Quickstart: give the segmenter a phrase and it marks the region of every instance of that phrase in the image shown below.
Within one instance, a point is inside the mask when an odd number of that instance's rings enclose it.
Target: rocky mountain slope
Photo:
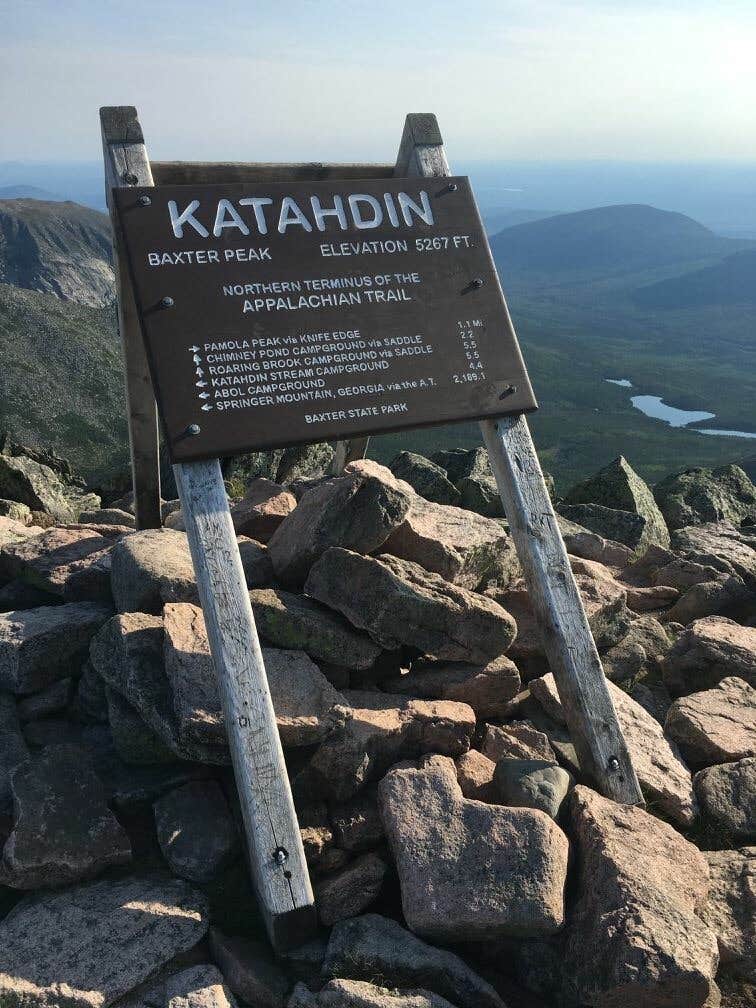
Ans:
[[[0,200],[0,431],[10,431],[15,438],[41,448],[50,446],[71,460],[88,477],[104,477],[125,467],[127,458],[121,350],[115,322],[109,224],[106,216],[75,204],[25,200]]]
[[[388,467],[355,461],[336,479],[323,476],[326,449],[256,457],[229,474],[233,517],[317,900],[320,934],[307,945],[273,956],[255,910],[215,676],[178,502],[165,502],[165,529],[136,532],[127,499],[100,504],[74,495],[75,478],[51,456],[35,458],[18,446],[0,459],[0,492],[16,494],[0,505],[0,667],[0,1003],[17,1008],[233,1008],[618,1008],[747,1008],[756,993],[754,946],[756,807],[756,489],[740,469],[688,470],[651,491],[622,457],[576,487],[558,505],[562,532],[646,802],[645,809],[620,806],[598,795],[577,760],[483,450],[439,453],[434,460],[404,452]]]

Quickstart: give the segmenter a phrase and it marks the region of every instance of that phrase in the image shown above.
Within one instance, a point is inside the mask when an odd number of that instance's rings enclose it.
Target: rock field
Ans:
[[[484,450],[439,452],[431,460],[403,451],[388,468],[366,460],[351,463],[338,479],[322,475],[330,454],[322,447],[268,456],[263,474],[230,481],[233,516],[316,897],[320,934],[304,946],[273,954],[252,894],[221,703],[178,501],[165,502],[163,530],[136,531],[129,498],[103,503],[56,457],[5,443],[0,451],[0,1002],[2,1008],[696,1008],[746,1008],[756,1003],[756,489],[740,469],[688,470],[650,489],[622,457],[555,502],[559,522],[646,802],[645,807],[620,806],[596,793],[576,758]]]

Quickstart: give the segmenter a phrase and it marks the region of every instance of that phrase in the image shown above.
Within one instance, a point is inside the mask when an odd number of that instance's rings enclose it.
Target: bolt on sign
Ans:
[[[164,431],[174,463],[270,448],[532,411],[537,407],[467,177],[386,179],[366,181],[174,186],[114,191]]]

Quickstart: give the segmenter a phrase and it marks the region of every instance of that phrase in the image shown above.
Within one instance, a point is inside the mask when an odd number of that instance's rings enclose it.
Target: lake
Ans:
[[[751,432],[710,428],[690,428],[689,425],[716,418],[716,414],[712,412],[684,410],[666,404],[661,397],[648,395],[633,395],[630,400],[634,408],[638,409],[651,418],[661,420],[673,427],[687,428],[702,434],[713,436],[724,436],[756,439],[756,432]],[[606,378],[606,382],[625,388],[633,388],[633,383],[628,379],[618,379]]]

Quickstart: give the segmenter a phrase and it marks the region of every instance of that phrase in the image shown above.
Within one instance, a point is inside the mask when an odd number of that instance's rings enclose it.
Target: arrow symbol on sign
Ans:
[[[208,383],[203,380],[200,380],[195,383],[196,387],[207,387]]]
[[[198,352],[200,348],[199,347],[195,345],[188,348],[190,352],[196,353]]]
[[[205,403],[200,408],[204,411],[209,411],[213,409],[214,407],[210,404]]]
[[[195,354],[193,357],[193,360],[195,364],[200,364],[202,359],[199,355]]]
[[[199,398],[203,399],[207,399],[210,398],[210,394],[205,392],[199,394]]]
[[[202,368],[201,367],[197,367],[195,372],[197,376],[201,378],[204,377],[204,372]]]

